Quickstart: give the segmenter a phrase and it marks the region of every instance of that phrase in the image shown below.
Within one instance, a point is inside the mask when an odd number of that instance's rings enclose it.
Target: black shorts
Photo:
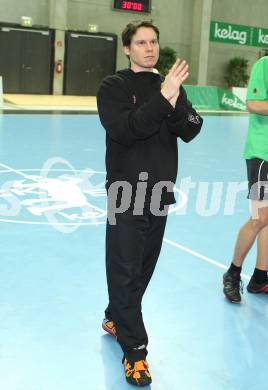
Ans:
[[[268,200],[268,162],[264,160],[257,158],[247,159],[246,162],[247,166],[248,184],[249,191],[248,194],[248,199],[255,200]]]

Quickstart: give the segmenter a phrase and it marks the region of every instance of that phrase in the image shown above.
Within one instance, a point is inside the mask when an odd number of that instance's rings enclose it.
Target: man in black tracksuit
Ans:
[[[106,131],[106,158],[108,202],[108,217],[106,235],[106,264],[109,299],[109,304],[105,312],[103,328],[111,334],[116,335],[124,354],[123,360],[127,382],[138,385],[146,385],[152,382],[146,360],[148,339],[142,316],[141,304],[143,295],[154,271],[161,248],[167,217],[168,205],[176,202],[172,189],[176,180],[178,163],[177,137],[188,143],[198,134],[202,125],[202,119],[187,100],[186,94],[181,84],[188,76],[188,66],[185,61],[177,60],[164,80],[154,69],[159,55],[159,30],[149,22],[141,22],[128,24],[122,34],[124,51],[130,60],[130,67],[104,79],[98,92],[97,101],[100,119]]]

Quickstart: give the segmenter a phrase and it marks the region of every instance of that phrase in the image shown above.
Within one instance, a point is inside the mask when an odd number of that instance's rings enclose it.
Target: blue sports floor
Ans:
[[[121,361],[121,351],[115,340],[100,328],[107,299],[104,258],[105,214],[104,168],[105,134],[96,115],[33,115],[7,114],[0,116],[0,224],[1,229],[0,302],[0,390],[113,390],[132,389],[125,382]],[[242,153],[247,127],[247,116],[206,116],[202,133],[190,144],[180,143],[179,172],[177,184],[187,196],[187,185],[191,184],[187,205],[179,209],[181,198],[178,192],[178,204],[169,217],[164,243],[157,268],[143,303],[144,317],[150,340],[148,359],[153,380],[151,390],[267,390],[268,332],[268,297],[251,295],[244,291],[242,305],[230,305],[222,295],[222,273],[230,261],[237,232],[250,213],[246,196],[246,173]],[[243,269],[245,286],[254,267],[255,253],[253,248]],[[232,188],[241,188],[234,200]]]

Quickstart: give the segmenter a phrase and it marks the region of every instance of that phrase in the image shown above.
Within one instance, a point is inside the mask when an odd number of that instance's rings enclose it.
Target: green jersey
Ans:
[[[259,158],[268,161],[268,115],[262,115],[254,113],[249,113],[249,125],[247,138],[244,151],[244,156],[246,159]],[[254,65],[251,73],[247,91],[247,100],[268,100],[268,55],[258,60]]]

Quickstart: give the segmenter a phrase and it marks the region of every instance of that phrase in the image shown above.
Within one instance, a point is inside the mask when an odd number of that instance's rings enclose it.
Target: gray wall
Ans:
[[[100,32],[108,32],[117,34],[119,38],[119,42],[117,64],[117,69],[127,66],[127,61],[121,50],[120,34],[127,23],[133,20],[140,19],[153,19],[155,23],[159,26],[161,33],[161,46],[171,46],[177,51],[178,55],[190,61],[192,22],[192,12],[194,0],[169,0],[168,5],[163,6],[163,0],[152,0],[153,6],[152,14],[146,15],[116,11],[112,10],[112,0],[68,0],[67,23],[67,28],[75,30],[86,30],[89,23],[94,24],[98,24]],[[32,16],[35,24],[49,26],[49,8],[53,1],[51,0],[0,0],[0,21],[7,22],[20,23],[20,16]],[[60,3],[63,0],[56,0]]]
[[[49,0],[0,0],[0,22],[20,23],[21,16],[29,16],[33,17],[34,23],[39,25],[48,26],[48,18],[49,4]]]
[[[168,0],[168,6],[163,6],[163,0],[152,0],[153,8],[151,14],[146,15],[116,11],[112,10],[112,0],[69,0],[68,15],[68,27],[72,29],[87,29],[87,23],[98,24],[101,32],[112,32],[117,34],[119,38],[117,65],[118,69],[127,66],[127,61],[121,50],[120,36],[123,29],[128,22],[139,19],[152,19],[160,29],[161,34],[160,38],[162,46],[169,46],[175,49],[180,56],[184,57],[190,61],[191,34],[192,26],[192,11],[194,0]]]
[[[112,0],[0,0],[0,21],[7,22],[20,23],[20,16],[32,16],[35,24],[54,27],[55,21],[61,19],[64,27],[67,20],[66,28],[76,30],[86,30],[89,23],[99,25],[100,32],[116,33],[119,38],[117,69],[127,66],[127,61],[121,50],[120,34],[125,25],[131,20],[140,19],[152,19],[159,26],[161,34],[160,41],[161,46],[169,46],[175,49],[180,57],[190,62],[192,72],[188,82],[197,83],[197,71],[199,52],[194,53],[198,33],[196,26],[201,25],[199,21],[200,17],[194,10],[203,0],[171,0],[167,2],[162,0],[152,0],[153,8],[151,15],[145,15],[116,11],[112,11]],[[268,28],[268,0],[213,0],[212,5],[211,19],[220,21]],[[225,85],[224,78],[225,67],[229,59],[238,55],[247,58],[251,66],[259,56],[260,49],[252,47],[209,42],[208,70],[207,85]],[[64,12],[64,8],[67,8],[67,15],[56,16],[53,23],[51,15],[52,4],[57,5],[58,12]],[[67,7],[60,7],[61,3],[67,3]],[[192,50],[192,41],[194,45]]]
[[[258,27],[268,28],[268,0],[213,0],[211,20]],[[249,60],[249,72],[254,62],[259,58],[261,48],[220,43],[211,42],[209,50],[208,77],[208,85],[217,85],[226,86],[224,79],[224,75],[227,63],[231,58],[239,56]]]

